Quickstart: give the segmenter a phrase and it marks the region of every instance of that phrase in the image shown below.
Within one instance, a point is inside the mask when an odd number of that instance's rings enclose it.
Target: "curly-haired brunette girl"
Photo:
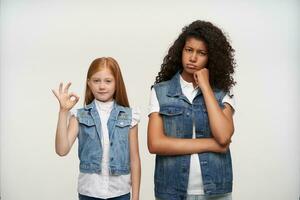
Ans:
[[[235,105],[231,88],[235,83],[233,76],[235,66],[234,51],[223,32],[212,23],[198,20],[183,28],[182,32],[166,54],[151,92],[150,108],[148,128],[148,148],[151,153],[156,154],[155,177],[155,197],[160,200],[178,199],[217,200],[230,200],[232,189],[232,165],[229,147],[234,130],[233,117]]]
[[[205,67],[209,70],[209,77],[210,83],[213,88],[221,89],[227,92],[235,83],[232,76],[234,72],[235,65],[234,54],[234,50],[231,46],[228,40],[222,31],[218,27],[214,26],[211,22],[203,21],[198,20],[183,28],[181,33],[174,43],[170,48],[167,55],[164,58],[163,62],[161,66],[161,70],[156,78],[155,84],[156,83],[169,80],[179,71],[182,72],[183,68],[182,65],[182,61],[181,57],[184,45],[189,38],[195,38],[204,42],[206,46],[207,50],[208,57],[208,61]]]

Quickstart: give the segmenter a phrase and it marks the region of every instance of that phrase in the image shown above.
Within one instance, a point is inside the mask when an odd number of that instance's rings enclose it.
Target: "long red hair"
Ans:
[[[90,65],[87,75],[86,83],[85,98],[84,105],[87,105],[91,103],[95,98],[93,94],[88,85],[88,81],[91,77],[93,75],[99,71],[100,71],[106,68],[110,69],[114,77],[116,82],[116,86],[115,91],[113,98],[114,98],[117,104],[127,107],[129,107],[129,103],[126,91],[126,89],[121,72],[120,68],[117,62],[114,58],[110,57],[102,57],[94,60]]]

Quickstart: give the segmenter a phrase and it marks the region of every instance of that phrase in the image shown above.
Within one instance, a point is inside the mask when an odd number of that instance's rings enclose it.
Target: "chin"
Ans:
[[[196,73],[197,69],[187,69],[184,71],[188,74],[193,75],[194,73],[195,71]]]
[[[106,102],[110,100],[109,98],[105,98],[101,97],[102,98],[96,98],[97,100],[102,102]]]

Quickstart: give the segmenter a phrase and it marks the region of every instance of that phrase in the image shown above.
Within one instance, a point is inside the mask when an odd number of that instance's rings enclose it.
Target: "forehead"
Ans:
[[[103,68],[101,69],[92,75],[91,78],[114,78],[112,71],[108,68]]]
[[[188,38],[187,37],[185,44],[185,46],[191,47],[197,49],[206,50],[207,47],[206,46],[205,42],[202,40],[192,37]]]

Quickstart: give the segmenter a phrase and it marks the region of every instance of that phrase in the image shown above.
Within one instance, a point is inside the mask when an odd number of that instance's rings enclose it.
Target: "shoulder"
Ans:
[[[131,111],[132,108],[120,105],[116,103],[116,107],[120,110],[125,111]]]
[[[166,80],[168,81],[162,81],[164,82],[157,83],[153,85],[153,88],[167,87],[170,85],[171,80]]]
[[[89,109],[87,109],[84,107],[77,109],[76,112],[76,117],[79,118],[86,117],[91,115],[89,111]]]
[[[125,116],[132,118],[132,108],[120,105],[116,103],[116,107],[118,111],[119,115],[120,118],[120,115],[123,116],[127,115]]]
[[[167,81],[161,82],[154,85],[153,84],[153,88],[157,94],[158,92],[160,96],[162,92],[163,93],[167,92],[169,88],[171,85],[171,80],[169,80]]]

